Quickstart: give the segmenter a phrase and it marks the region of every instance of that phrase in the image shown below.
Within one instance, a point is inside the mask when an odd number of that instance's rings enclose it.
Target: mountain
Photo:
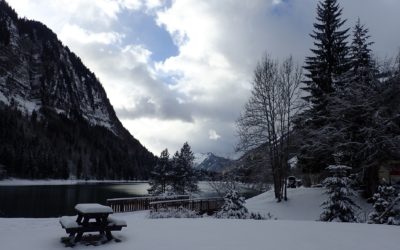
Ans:
[[[266,155],[267,149],[266,143],[262,145],[247,151],[239,158],[232,162],[231,166],[232,165],[227,174],[234,176],[244,182],[249,182],[258,183],[262,182],[267,183],[271,183],[272,179],[272,172],[269,157],[267,153]]]
[[[218,156],[210,152],[208,153],[195,153],[194,167],[197,169],[212,172],[218,172],[218,173],[222,172],[227,169],[232,161],[232,160]]]
[[[146,178],[155,160],[154,156],[133,137],[123,126],[117,117],[104,89],[94,73],[87,68],[78,57],[59,41],[56,35],[42,23],[20,18],[16,13],[4,0],[0,0],[0,112],[2,118],[0,122],[0,164],[4,164],[9,175],[33,178],[69,178],[73,177],[84,178]]]
[[[269,156],[269,146],[265,143],[243,153],[241,157],[231,163],[231,166],[228,170],[226,174],[234,176],[244,182],[261,183],[272,183],[272,168]],[[289,147],[289,157],[288,164],[290,167],[290,175],[302,176],[301,170],[296,167],[297,163],[297,153],[299,149],[300,141],[300,137],[297,132],[292,132]]]

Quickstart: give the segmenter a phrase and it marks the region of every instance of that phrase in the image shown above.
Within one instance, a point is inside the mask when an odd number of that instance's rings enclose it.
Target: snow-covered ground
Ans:
[[[96,247],[79,244],[73,249],[152,250],[204,250],[208,249],[223,250],[244,250],[248,249],[255,250],[275,249],[288,250],[298,249],[311,250],[378,250],[391,250],[398,249],[400,242],[399,236],[400,228],[393,226],[341,223],[327,223],[308,221],[294,221],[272,220],[265,221],[245,220],[225,220],[208,218],[196,219],[146,219],[146,213],[129,213],[115,215],[119,218],[126,220],[128,227],[114,234],[121,242],[111,242]],[[8,250],[65,250],[64,246],[59,239],[66,236],[58,222],[58,218],[42,219],[8,219],[0,218],[0,241],[1,249]]]
[[[187,219],[147,219],[147,212],[125,213],[113,215],[127,222],[128,227],[114,234],[121,242],[112,242],[94,247],[79,244],[73,249],[150,250],[206,250],[210,249],[221,250],[258,250],[272,249],[289,250],[297,249],[312,250],[378,250],[391,250],[398,249],[400,244],[400,227],[394,226],[345,223],[330,223],[313,221],[319,214],[319,204],[324,198],[320,189],[292,189],[289,194],[290,202],[277,204],[271,198],[271,193],[266,193],[248,200],[249,209],[263,213],[269,212],[281,219],[277,220],[228,220],[209,218]],[[37,219],[20,218],[16,219],[0,218],[0,248],[6,250],[49,250],[66,249],[60,241],[61,237],[67,236],[65,232],[61,227],[57,218]]]
[[[269,212],[274,218],[286,220],[318,220],[322,210],[320,206],[326,199],[322,188],[297,188],[293,189],[288,189],[288,201],[279,203],[275,201],[273,189],[255,197],[251,198],[246,201],[246,206],[250,211],[259,213],[263,215]],[[356,212],[362,220],[371,210],[372,206],[366,203],[362,198],[355,198],[354,201],[361,209]]]

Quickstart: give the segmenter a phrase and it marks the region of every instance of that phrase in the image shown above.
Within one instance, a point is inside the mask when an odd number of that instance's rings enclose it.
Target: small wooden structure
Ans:
[[[121,198],[107,199],[107,205],[111,207],[115,213],[123,212],[127,212],[147,210],[151,209],[150,204],[152,202],[162,201],[177,200],[187,200],[189,199],[189,195],[177,195],[175,196],[147,196],[141,197],[125,198]]]
[[[75,206],[75,209],[78,213],[77,219],[75,221],[73,218],[64,216],[60,218],[60,224],[66,231],[70,235],[65,243],[69,246],[73,246],[77,242],[78,242],[82,239],[83,233],[92,232],[99,232],[100,236],[105,236],[106,240],[102,242],[104,243],[111,240],[114,238],[111,233],[111,231],[118,231],[122,230],[122,228],[127,226],[126,222],[108,216],[113,213],[112,207],[105,206],[98,204],[93,203],[89,204],[79,204]]]
[[[157,211],[164,208],[184,208],[195,211],[201,214],[208,213],[206,214],[211,214],[217,211],[222,207],[224,203],[224,199],[219,197],[214,197],[216,198],[202,198],[196,199],[178,200],[160,201],[150,202],[150,206],[153,211]]]

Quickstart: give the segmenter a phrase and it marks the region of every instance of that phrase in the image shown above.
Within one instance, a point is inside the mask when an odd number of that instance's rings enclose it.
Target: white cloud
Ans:
[[[272,3],[276,5],[277,4],[283,3],[282,2],[282,0],[273,0]]]
[[[211,129],[210,131],[209,129],[209,139],[212,140],[217,140],[222,137],[218,134],[217,133],[216,131]]]
[[[206,152],[211,151],[221,154],[232,152],[236,141],[234,123],[249,95],[249,85],[255,65],[265,52],[269,52],[273,57],[283,58],[291,54],[301,63],[312,45],[312,39],[308,36],[315,18],[316,0],[263,0],[241,1],[221,0],[215,1],[177,0],[165,5],[166,1],[157,0],[13,0],[9,3],[21,14],[43,22],[56,32],[64,43],[68,45],[99,78],[123,123],[144,145],[157,154],[166,147],[173,151],[179,149],[187,140],[196,152]],[[397,12],[400,7],[400,1],[388,0],[359,0],[343,1],[339,3],[344,7],[343,16],[348,19],[347,25],[351,27],[358,16],[370,29],[375,51],[381,56],[389,55],[400,46],[400,33],[396,32],[400,18]],[[144,44],[124,33],[127,27],[132,26],[128,19],[120,17],[123,11],[142,11],[147,15],[152,15],[159,26],[165,29],[171,36],[178,48],[178,54],[170,57],[160,63],[151,61],[152,51]],[[144,26],[132,27],[145,34]]]
[[[65,24],[59,34],[60,39],[69,43],[78,42],[84,44],[96,43],[109,44],[116,44],[120,43],[124,35],[116,32],[93,32],[84,29],[76,25]]]

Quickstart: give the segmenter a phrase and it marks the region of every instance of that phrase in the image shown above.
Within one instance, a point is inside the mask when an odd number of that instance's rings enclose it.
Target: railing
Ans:
[[[107,199],[107,205],[111,207],[115,213],[124,212],[128,212],[145,210],[149,210],[150,208],[150,203],[153,202],[163,202],[173,200],[179,201],[182,200],[188,200],[190,196],[186,195],[177,195],[175,196],[147,196],[141,197],[125,198],[121,198]]]
[[[191,210],[201,213],[212,213],[218,210],[222,207],[224,203],[224,199],[219,197],[217,198],[204,198],[194,199],[180,200],[158,201],[150,202],[150,206],[153,211],[157,211],[163,208],[178,208],[182,207]]]

